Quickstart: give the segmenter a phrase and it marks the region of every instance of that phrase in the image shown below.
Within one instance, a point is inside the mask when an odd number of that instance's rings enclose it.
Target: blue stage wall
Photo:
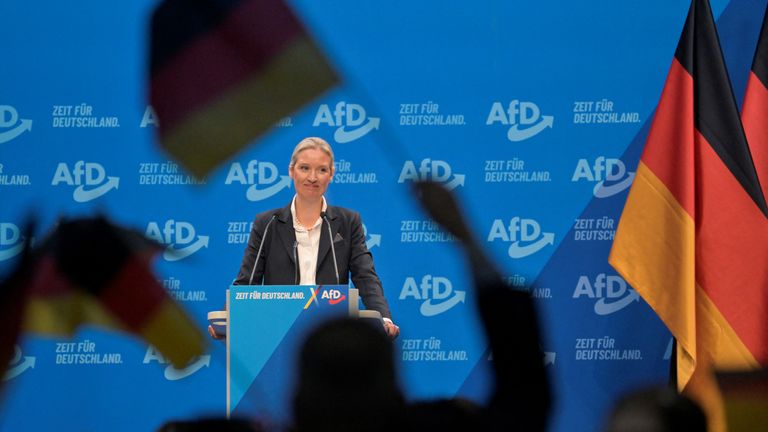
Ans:
[[[427,219],[409,195],[409,185],[418,178],[449,183],[463,202],[474,229],[513,286],[531,290],[540,309],[545,335],[542,345],[556,395],[551,431],[596,431],[610,404],[621,393],[642,383],[663,383],[667,379],[671,339],[660,320],[605,260],[688,9],[688,0],[609,1],[467,2],[454,1],[380,2],[295,0],[290,2],[343,77],[341,85],[282,121],[264,137],[198,184],[154,144],[157,121],[147,99],[148,18],[155,0],[122,2],[11,0],[0,5],[0,267],[4,271],[14,263],[22,240],[19,228],[31,210],[48,229],[58,217],[104,213],[184,253],[157,260],[156,271],[169,291],[204,328],[207,312],[223,306],[225,290],[236,274],[255,213],[288,204],[294,192],[286,172],[291,149],[304,136],[323,136],[334,146],[337,162],[335,180],[327,192],[330,203],[357,209],[363,217],[369,245],[401,335],[397,341],[402,383],[411,398],[463,395],[482,400],[488,389],[486,346],[478,325],[466,268],[456,242]],[[225,410],[225,345],[212,342],[208,353],[182,371],[172,369],[161,355],[132,336],[86,328],[70,340],[25,337],[4,380],[5,394],[0,407],[0,430],[152,431],[168,419],[220,414]],[[741,97],[766,1],[712,1],[737,97]]]

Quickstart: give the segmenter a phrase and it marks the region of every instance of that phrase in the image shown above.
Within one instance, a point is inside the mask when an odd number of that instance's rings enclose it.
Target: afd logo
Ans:
[[[86,202],[91,201],[105,194],[113,189],[118,189],[120,177],[107,176],[104,167],[98,163],[79,161],[74,164],[72,169],[65,163],[59,163],[54,174],[51,185],[56,186],[63,183],[69,186],[77,186],[73,193],[73,199],[77,202]]]
[[[162,365],[167,365],[164,371],[164,376],[166,380],[173,381],[180,380],[188,377],[195,373],[204,367],[210,367],[210,355],[204,355],[192,360],[184,369],[177,369],[167,361],[157,349],[152,346],[149,346],[143,360],[143,364],[150,364],[152,361]]]
[[[238,184],[249,186],[246,192],[246,198],[250,201],[260,201],[266,199],[275,195],[282,190],[290,187],[292,182],[290,176],[286,175],[280,175],[277,166],[270,162],[251,160],[244,167],[239,162],[235,162],[231,165],[225,181],[225,185]]]
[[[367,228],[365,224],[363,224],[364,237],[366,240],[366,246],[368,250],[372,249],[373,247],[381,245],[381,234],[369,234]]]
[[[148,223],[146,231],[147,237],[167,246],[163,254],[163,258],[168,261],[179,261],[193,254],[203,248],[207,248],[209,244],[209,236],[196,235],[194,226],[188,222],[181,221],[177,221],[170,219],[163,224],[161,228],[159,223],[153,221]]]
[[[453,174],[451,166],[447,162],[440,160],[424,159],[419,163],[418,168],[414,161],[408,160],[405,162],[398,179],[398,183],[403,183],[407,181],[425,181],[430,180],[437,183],[442,183],[447,189],[451,190],[459,186],[464,186],[465,178],[465,174]]]
[[[427,274],[421,278],[421,282],[417,282],[414,277],[407,277],[401,290],[399,300],[411,299],[418,300],[423,300],[420,309],[420,313],[424,316],[429,317],[441,314],[449,310],[460,303],[465,303],[466,291],[454,290],[450,280],[444,277],[434,276]]]
[[[21,235],[21,232],[17,225],[9,222],[0,222],[0,261],[8,260],[18,255],[22,251],[24,244],[24,239]]]
[[[342,294],[341,290],[333,289],[327,289],[322,292],[321,296],[321,300],[326,300],[329,304],[334,305],[340,303],[346,299],[346,295]]]
[[[573,182],[584,180],[596,183],[593,190],[593,195],[598,198],[606,198],[617,194],[627,189],[631,184],[635,176],[635,172],[627,172],[624,163],[618,159],[599,156],[591,163],[586,159],[579,159],[571,180]]]
[[[19,119],[18,113],[16,109],[9,105],[0,105],[0,143],[8,142],[17,137],[26,131],[31,131],[33,122],[29,119]]]
[[[21,349],[17,344],[14,350],[14,356],[10,361],[3,378],[4,382],[10,380],[20,375],[30,368],[34,368],[36,363],[36,357],[28,356],[23,356]]]
[[[486,125],[492,125],[498,123],[510,126],[507,133],[508,140],[515,142],[526,140],[538,134],[547,128],[553,128],[554,117],[547,115],[541,115],[541,111],[535,103],[526,101],[512,100],[505,109],[501,102],[495,102],[493,103],[486,121]]]
[[[343,101],[337,103],[332,111],[328,104],[321,104],[312,123],[313,128],[322,125],[337,127],[334,133],[334,140],[338,143],[347,143],[359,139],[375,129],[379,129],[380,122],[380,118],[376,117],[367,117],[366,112],[362,105],[347,103]]]
[[[624,279],[616,275],[607,275],[600,272],[593,281],[587,276],[580,276],[572,297],[576,299],[584,297],[597,300],[594,306],[594,312],[598,315],[610,315],[623,309],[633,302],[639,302],[639,296],[636,291],[628,287]]]
[[[510,243],[508,250],[509,257],[514,259],[523,258],[535,254],[546,246],[554,244],[554,233],[550,232],[542,232],[540,225],[537,221],[533,219],[521,218],[516,216],[511,218],[508,223],[501,219],[494,220],[487,238],[488,242],[500,240],[506,243]]]

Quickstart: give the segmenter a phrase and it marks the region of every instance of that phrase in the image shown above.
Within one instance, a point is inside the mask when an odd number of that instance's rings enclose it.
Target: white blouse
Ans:
[[[316,280],[317,262],[319,250],[319,243],[321,235],[322,225],[322,218],[319,217],[310,227],[305,227],[297,220],[295,204],[296,197],[294,196],[291,205],[291,211],[296,239],[297,262],[299,266],[300,274],[299,285],[316,285]],[[323,196],[322,212],[327,211],[327,202]]]

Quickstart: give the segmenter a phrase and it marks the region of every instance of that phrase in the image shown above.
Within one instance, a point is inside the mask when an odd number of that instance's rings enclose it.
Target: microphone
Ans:
[[[326,216],[326,212],[321,212],[321,217],[327,225],[327,229],[329,233],[329,238],[332,251],[334,266],[335,273],[337,285],[341,284],[340,283],[339,274],[335,250],[334,241],[330,224]]]
[[[269,228],[271,224],[276,218],[278,214],[273,214],[266,226],[260,243],[249,280],[249,285],[252,285],[253,279],[258,262]],[[262,276],[262,286],[264,282],[264,278]]]
[[[299,273],[299,265],[297,255],[297,251],[298,243],[295,239],[293,246],[293,254],[295,270],[295,285],[299,285],[300,278]]]

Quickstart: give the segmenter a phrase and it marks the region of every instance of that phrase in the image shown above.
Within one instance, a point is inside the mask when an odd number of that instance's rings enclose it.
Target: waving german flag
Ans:
[[[151,28],[150,99],[159,119],[159,136],[161,145],[187,169],[198,177],[203,177],[254,139],[271,128],[275,123],[335,84],[337,76],[305,29],[283,0],[164,0],[154,11]]]
[[[619,224],[609,261],[657,313],[677,340],[677,380],[679,388],[698,400],[708,413],[711,431],[725,430],[721,399],[710,369],[751,369],[768,357],[768,211],[741,123],[724,63],[708,0],[693,0],[635,178]]]
[[[30,233],[25,238],[26,244],[23,257],[17,267],[6,280],[0,281],[0,311],[4,312],[6,331],[0,332],[0,362],[6,364],[20,331],[59,336],[72,336],[81,326],[92,325],[133,333],[154,346],[178,369],[205,352],[205,342],[199,329],[183,310],[167,293],[151,270],[150,262],[160,249],[158,245],[139,232],[113,224],[103,217],[62,220],[40,244],[30,251],[29,246]]]

